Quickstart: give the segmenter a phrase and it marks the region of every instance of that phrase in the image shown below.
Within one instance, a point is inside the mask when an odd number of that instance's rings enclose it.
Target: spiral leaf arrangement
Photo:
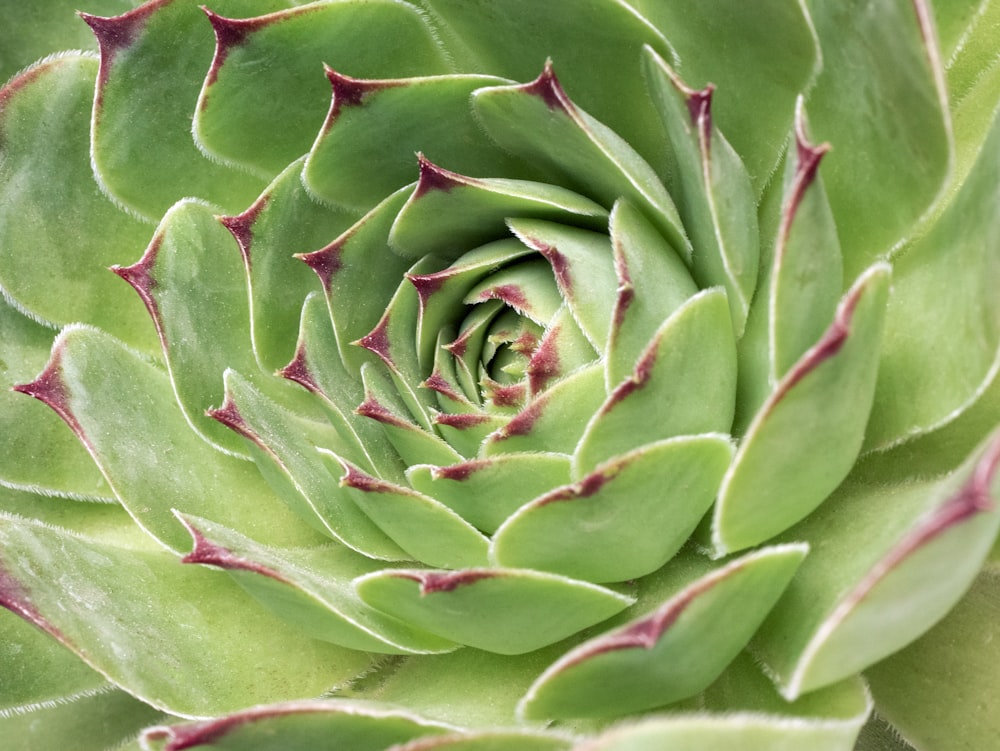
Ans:
[[[375,751],[625,751],[637,749],[985,749],[999,737],[999,572],[1000,366],[1000,65],[993,34],[1000,2],[795,2],[567,0],[218,0],[206,9],[186,0],[94,1],[82,21],[51,0],[7,11],[1,62],[11,74],[47,49],[81,46],[22,68],[0,92],[0,368],[7,391],[0,396],[0,728],[16,749],[357,749]]]

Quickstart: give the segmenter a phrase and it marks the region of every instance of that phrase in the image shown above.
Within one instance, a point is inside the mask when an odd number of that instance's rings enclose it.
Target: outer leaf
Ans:
[[[208,14],[216,34],[216,52],[199,98],[194,126],[195,136],[212,155],[271,176],[309,150],[329,104],[329,89],[323,75],[324,63],[348,75],[381,78],[447,73],[447,64],[426,23],[412,5],[394,0],[341,0],[337,2],[314,2],[302,7],[245,20],[222,18],[228,12],[251,15],[238,5],[214,3]],[[403,55],[385,55],[385,49],[407,50]],[[374,202],[351,208],[369,208]]]
[[[360,597],[371,605],[446,638],[480,649],[508,655],[523,654],[559,641],[624,609],[633,602],[631,598],[592,584],[538,571],[494,568],[457,571],[387,570],[359,578],[356,583]]]
[[[941,480],[886,489],[882,486],[848,486],[813,516],[789,532],[789,536],[816,542],[816,549],[758,636],[757,648],[786,696],[794,697],[866,668],[919,636],[953,607],[976,575],[994,543],[1000,523],[996,475],[1000,460],[1000,439],[996,434],[957,471]]]
[[[311,199],[302,184],[303,161],[295,161],[279,174],[252,206],[239,215],[220,219],[238,242],[249,281],[250,299],[250,325],[254,352],[264,372],[272,372],[291,360],[303,299],[311,291],[318,288],[316,278],[292,253],[312,251],[346,229],[357,218],[350,214],[334,212]]]
[[[894,265],[894,290],[887,309],[886,333],[873,411],[866,446],[879,450],[954,419],[982,392],[1000,366],[1000,306],[993,281],[1000,275],[1000,217],[995,209],[1000,199],[1000,117],[996,117],[988,138],[968,178],[932,230],[913,245]],[[936,300],[932,312],[927,304],[928,299]],[[949,290],[947,295],[940,295],[941,288]]]
[[[0,486],[28,489],[48,495],[59,495],[79,498],[113,500],[113,494],[79,441],[67,431],[57,416],[43,406],[8,390],[14,385],[28,381],[43,368],[48,358],[54,331],[35,322],[18,312],[0,296],[0,396]]]
[[[761,0],[751,4],[738,0],[689,0],[665,3],[658,0],[636,0],[632,4],[647,18],[667,35],[677,54],[677,72],[693,87],[716,86],[721,94],[713,105],[713,119],[733,145],[745,164],[758,197],[772,177],[785,143],[792,120],[796,98],[811,87],[821,64],[812,22],[803,3],[780,0]]]
[[[415,173],[413,154],[421,151],[430,161],[466,175],[487,175],[491,177],[528,177],[529,167],[496,147],[484,134],[473,117],[469,97],[478,88],[510,82],[492,76],[460,75],[388,80],[363,80],[349,77],[328,68],[327,76],[333,86],[333,100],[325,123],[310,152],[304,175],[311,192],[333,204],[366,210],[392,192],[413,181]]]
[[[689,88],[661,58],[647,47],[643,60],[651,88],[677,161],[678,183],[676,196],[679,212],[695,249],[692,258],[692,275],[702,287],[720,285],[726,289],[736,335],[742,335],[757,278],[759,245],[755,198],[747,171],[739,157],[712,122],[711,105],[713,89],[711,85],[700,91]]]
[[[49,633],[114,682],[153,706],[186,716],[205,716],[264,701],[314,695],[367,669],[370,660],[360,654],[303,638],[301,632],[254,608],[242,618],[231,617],[248,606],[246,598],[227,577],[199,568],[179,566],[173,554],[127,550],[86,540],[38,524],[4,519],[0,524],[2,559],[0,594],[2,604]],[[199,676],[197,681],[177,680],[178,671]]]
[[[63,55],[40,63],[0,89],[0,275],[0,284],[6,297],[31,316],[60,325],[78,321],[91,322],[145,350],[155,351],[154,332],[138,301],[122,295],[121,283],[106,271],[108,265],[137,251],[148,239],[150,228],[117,210],[95,186],[90,165],[87,131],[98,64],[91,56]],[[41,210],[43,206],[61,206],[53,216]],[[51,294],[57,286],[63,293]]]
[[[1000,572],[995,564],[984,569],[960,602],[940,623],[919,640],[867,671],[880,712],[917,748],[938,751],[952,749],[964,751],[988,747],[1000,734],[1000,720],[990,700],[997,695],[1000,660]]]
[[[192,431],[176,407],[166,375],[105,334],[82,327],[68,327],[56,341],[49,365],[33,383],[16,387],[48,404],[73,430],[99,466],[114,493],[141,527],[167,546],[178,550],[187,545],[186,535],[171,514],[171,508],[208,515],[223,523],[243,530],[265,542],[294,544],[317,539],[266,487],[251,464],[214,452],[207,452],[205,443]],[[250,503],[231,503],[234,492]]]
[[[250,202],[264,185],[208,160],[197,149],[190,134],[194,105],[212,48],[212,37],[206,20],[193,0],[156,0],[120,16],[109,18],[83,15],[96,34],[101,50],[101,65],[94,111],[93,160],[100,183],[116,200],[138,214],[150,218],[158,217],[180,198],[193,193],[236,213]],[[217,11],[255,14],[287,6],[282,0],[222,0],[212,4]],[[182,45],[188,54],[178,56],[174,51]],[[146,116],[155,110],[157,117]]]
[[[393,560],[407,559],[406,555],[369,517],[358,508],[338,485],[337,480],[327,469],[318,452],[317,445],[328,450],[341,450],[341,446],[323,442],[337,437],[328,430],[326,434],[312,435],[296,416],[271,401],[239,374],[231,370],[225,373],[226,397],[221,407],[210,412],[211,416],[247,441],[260,471],[278,495],[307,523],[326,532],[349,547],[372,557]],[[226,524],[234,529],[246,530],[240,527]]]
[[[820,41],[823,69],[806,105],[817,138],[837,144],[837,156],[826,165],[824,178],[844,252],[846,276],[852,278],[904,236],[936,198],[951,163],[951,134],[939,56],[927,0],[894,0],[871,5],[862,0],[838,3],[807,2]]]
[[[552,717],[609,716],[650,709],[695,695],[707,687],[744,646],[788,584],[809,548],[802,544],[765,548],[737,559],[685,586],[652,614],[605,633],[568,652],[541,675],[524,699],[519,711],[528,718]]]
[[[347,548],[331,545],[306,549],[280,549],[265,547],[239,533],[198,517],[180,516],[194,540],[194,548],[182,561],[221,567],[228,571],[241,586],[278,616],[297,625],[312,637],[354,649],[392,654],[429,653],[450,651],[457,645],[421,631],[362,604],[350,583],[357,576],[379,570],[379,563],[355,554]]]
[[[665,143],[657,131],[656,116],[648,102],[639,64],[639,52],[646,43],[666,57],[673,53],[663,34],[623,0],[600,0],[581,5],[573,0],[506,0],[502,10],[491,0],[418,0],[427,10],[446,48],[459,65],[469,70],[492,73],[517,81],[530,80],[550,57],[564,74],[567,85],[584,109],[608,114],[608,124],[658,169],[666,165]],[[623,101],[629,102],[629,107],[620,107]]]
[[[784,377],[752,422],[722,487],[713,518],[713,542],[717,552],[736,550],[763,542],[809,514],[838,486],[855,462],[861,445],[873,394],[889,274],[887,265],[877,265],[864,274],[845,295],[829,329]]]
[[[330,739],[336,739],[337,745],[357,751],[379,751],[414,738],[445,732],[448,728],[436,723],[427,722],[405,711],[360,706],[343,702],[318,701],[292,702],[248,709],[225,717],[188,725],[150,727],[142,736],[143,748],[152,751],[177,751],[198,747],[230,749],[234,751],[305,751],[330,747]]]

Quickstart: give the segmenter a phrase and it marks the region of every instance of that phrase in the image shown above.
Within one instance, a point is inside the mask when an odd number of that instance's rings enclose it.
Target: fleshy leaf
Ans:
[[[576,451],[574,473],[578,477],[599,463],[649,442],[677,435],[727,431],[732,423],[736,374],[736,350],[725,292],[717,288],[696,294],[662,324],[639,359],[631,376],[616,386],[590,420]]]
[[[448,466],[414,465],[407,470],[407,478],[415,489],[437,499],[481,530],[491,534],[521,505],[550,489],[568,483],[570,478],[568,457],[558,454],[534,453],[515,454],[499,454],[486,459],[472,460]]]
[[[326,293],[341,357],[349,371],[359,375],[362,363],[375,360],[373,354],[352,344],[372,331],[379,321],[405,273],[413,263],[390,251],[387,240],[393,221],[412,191],[412,187],[406,187],[389,196],[331,243],[318,250],[300,256],[318,275]],[[372,267],[378,267],[382,273],[371,275]],[[355,293],[362,287],[366,293],[360,296]]]
[[[10,391],[11,386],[30,380],[43,368],[49,357],[54,331],[26,317],[12,307],[0,295],[0,395],[0,485],[34,491],[47,495],[56,495],[94,500],[114,500],[114,495],[82,445],[65,427],[57,416],[40,404]]]
[[[553,275],[562,295],[581,330],[598,353],[605,350],[615,298],[613,292],[616,282],[611,243],[604,234],[562,226],[557,223],[519,218],[507,221],[511,231],[526,245],[542,254],[552,267]]]
[[[685,257],[690,257],[691,247],[673,202],[654,171],[620,136],[579,108],[571,101],[555,77],[551,63],[547,63],[543,72],[532,84],[484,89],[474,95],[474,107],[486,130],[501,146],[551,171],[556,183],[579,191],[608,207],[623,196],[641,210]]]
[[[424,720],[406,711],[377,707],[368,707],[336,700],[312,700],[255,707],[222,717],[193,724],[151,727],[142,734],[143,747],[152,751],[178,751],[195,748],[223,748],[235,751],[287,751],[328,748],[332,739],[344,748],[354,751],[380,751],[415,738],[442,733],[451,728]]]
[[[53,636],[118,685],[152,706],[185,716],[205,716],[260,702],[312,696],[369,668],[370,657],[302,637],[302,633],[257,608],[247,609],[249,600],[228,577],[197,567],[179,566],[175,556],[167,552],[140,552],[92,542],[41,525],[7,518],[0,521],[1,603]],[[198,681],[177,681],[177,670],[198,674]]]
[[[329,427],[326,435],[311,436],[306,426],[291,413],[271,401],[237,372],[230,370],[225,372],[225,400],[219,408],[211,411],[208,415],[248,442],[259,470],[279,496],[307,523],[326,532],[349,547],[373,557],[397,561],[407,557],[350,498],[338,485],[337,478],[328,471],[318,452],[318,447],[337,450],[340,446],[325,442],[324,438],[331,439]],[[235,529],[245,529],[226,524]]]
[[[389,239],[394,249],[407,257],[418,258],[429,253],[452,259],[481,244],[509,236],[506,220],[510,216],[544,219],[598,229],[606,226],[607,212],[601,206],[584,196],[562,187],[544,183],[498,178],[477,178],[464,176],[435,165],[420,154],[418,158],[420,176],[416,187],[394,223]]]
[[[726,289],[736,335],[742,335],[757,279],[759,246],[755,197],[746,168],[730,144],[714,125],[711,110],[713,86],[697,91],[688,87],[666,63],[650,49],[646,49],[644,57],[645,70],[678,164],[676,204],[694,250],[691,260],[693,277],[703,287],[719,285]]]
[[[987,748],[1000,734],[1000,717],[994,712],[990,698],[998,694],[998,672],[990,668],[1000,664],[1000,611],[1000,570],[995,564],[985,568],[959,603],[944,619],[925,635],[909,646],[866,671],[881,714],[891,721],[894,727],[918,748],[942,749],[953,748]]]
[[[646,43],[666,57],[673,52],[662,31],[653,26],[629,4],[616,0],[596,2],[582,6],[574,0],[506,0],[501,13],[493,0],[418,0],[418,4],[426,8],[444,46],[458,65],[469,70],[484,71],[516,81],[530,80],[550,57],[559,66],[567,86],[585,109],[607,113],[608,124],[658,169],[667,164],[666,145],[658,131],[656,115],[648,101],[639,59],[641,48]]]
[[[786,587],[808,551],[806,544],[766,547],[735,560],[686,585],[651,614],[603,634],[571,650],[542,674],[524,699],[519,711],[527,718],[559,718],[615,715],[651,709],[692,696],[709,686],[745,645]]]
[[[147,2],[135,10],[111,18],[83,15],[97,36],[101,52],[101,66],[95,100],[91,141],[95,172],[103,189],[131,211],[153,220],[181,198],[193,194],[224,207],[226,211],[237,212],[249,204],[264,186],[261,182],[205,158],[191,138],[191,121],[206,65],[211,56],[213,41],[209,24],[197,5],[189,0],[174,0],[167,2]],[[228,10],[249,15],[286,7],[282,0],[218,0],[212,6],[222,14]],[[174,54],[179,45],[185,49],[185,55]],[[145,116],[156,111],[156,117]]]
[[[571,454],[584,431],[590,418],[606,398],[602,364],[598,363],[577,371],[558,382],[539,396],[488,439],[483,448],[483,455],[488,456],[509,452],[538,451]]]
[[[291,360],[303,297],[318,288],[316,277],[292,254],[311,252],[347,228],[357,218],[347,213],[332,211],[312,200],[302,185],[303,161],[295,161],[279,174],[252,206],[239,215],[220,219],[236,239],[243,259],[250,287],[250,326],[254,351],[262,369],[271,373]]]
[[[723,484],[714,512],[712,540],[718,554],[760,544],[808,515],[840,484],[857,459],[871,408],[889,277],[889,266],[879,263],[859,278],[842,299],[833,322],[816,344],[788,372],[754,418]]]
[[[393,654],[449,652],[457,645],[421,631],[371,608],[360,601],[351,585],[353,578],[379,570],[379,563],[355,554],[346,547],[327,545],[313,548],[281,549],[261,545],[241,534],[202,518],[182,515],[181,519],[194,539],[194,549],[184,558],[183,562],[216,566],[228,571],[235,581],[278,616],[297,625],[312,637],[354,649]]]
[[[494,568],[451,571],[412,570],[386,570],[357,579],[356,586],[362,599],[369,604],[443,637],[479,649],[510,655],[526,653],[561,640],[622,610],[633,602],[632,598],[592,584],[538,571]]]
[[[448,73],[445,60],[425,21],[413,6],[392,0],[345,0],[338,2],[315,2],[296,8],[246,20],[223,18],[229,7],[241,15],[251,15],[238,5],[213,3],[209,15],[216,38],[215,56],[198,100],[194,130],[196,138],[212,155],[271,176],[308,151],[323,121],[329,102],[329,86],[322,72],[325,63],[349,75],[382,78]],[[385,55],[385,49],[406,50],[405,54]],[[352,207],[369,208],[371,204]]]
[[[484,174],[493,177],[528,177],[529,167],[496,147],[484,134],[472,116],[469,98],[475,89],[509,82],[495,77],[478,75],[457,75],[395,80],[359,80],[327,68],[327,75],[333,87],[333,101],[323,129],[312,147],[304,173],[309,190],[331,204],[366,210],[392,192],[413,181],[416,170],[413,155],[419,151],[429,160],[466,175]]]
[[[59,325],[80,321],[94,324],[146,351],[155,351],[155,333],[139,301],[121,293],[122,285],[107,270],[108,265],[140,249],[147,241],[152,228],[122,213],[101,193],[92,179],[87,134],[98,63],[92,56],[61,55],[38,64],[0,89],[0,282],[5,297],[33,317]],[[55,214],[43,212],[44,206],[61,206]]]
[[[715,86],[721,94],[713,106],[713,119],[736,149],[745,164],[757,195],[762,193],[779,161],[792,120],[796,98],[810,89],[820,68],[819,52],[807,4],[774,2],[748,4],[740,0],[696,0],[692,2],[664,3],[657,0],[636,0],[632,4],[668,36],[677,54],[676,70],[693,87]]]
[[[339,484],[347,490],[355,504],[404,550],[414,558],[431,566],[454,568],[478,566],[486,563],[488,542],[482,534],[448,507],[434,499],[412,489],[368,476],[346,461],[335,457],[330,452],[320,451],[330,466],[338,462],[344,472]]]
[[[996,475],[1000,460],[1000,438],[996,434],[957,471],[941,480],[917,482],[886,488],[880,484],[848,486],[810,518],[789,532],[789,536],[815,542],[815,550],[760,633],[754,645],[785,695],[792,698],[868,667],[921,635],[953,607],[974,579],[994,543],[1000,523]]]
[[[863,0],[835,3],[809,2],[808,7],[820,41],[823,68],[806,103],[815,138],[835,144],[837,153],[824,166],[824,180],[844,254],[846,278],[850,279],[891,249],[935,200],[952,163],[951,130],[940,60],[928,0],[895,0],[870,6]]]
[[[113,491],[139,525],[164,544],[178,551],[187,545],[186,534],[171,513],[171,508],[209,516],[223,524],[241,529],[266,543],[299,544],[317,539],[271,492],[251,464],[211,450],[192,430],[177,407],[167,375],[107,335],[84,327],[67,327],[55,343],[50,363],[34,382],[16,388],[45,402],[69,425],[93,457]],[[238,493],[244,503],[230,502],[234,493]]]
[[[794,156],[788,154],[774,242],[766,248],[762,260],[765,272],[751,310],[746,332],[740,343],[740,376],[737,415],[737,429],[740,433],[782,377],[822,334],[829,320],[833,317],[842,288],[843,265],[834,219],[817,170],[830,145],[812,145],[808,139],[804,114],[800,106],[796,119]]]
[[[973,402],[1000,367],[1000,306],[994,282],[1000,274],[1000,214],[995,210],[1000,200],[1000,116],[996,117],[987,141],[967,179],[932,229],[894,262],[893,291],[886,312],[886,332],[867,446],[880,450],[953,419]],[[929,299],[936,300],[933,310],[926,304]]]
[[[640,358],[661,325],[669,316],[698,291],[688,269],[674,250],[642,215],[626,201],[617,201],[611,215],[610,231],[618,280],[617,294],[606,356],[606,383],[609,391],[630,376]]]
[[[637,578],[651,573],[668,561],[685,543],[714,499],[734,451],[727,436],[711,435],[667,439],[647,445],[599,465],[597,469],[572,485],[558,487],[521,508],[499,528],[493,539],[491,553],[498,565],[544,570],[594,582],[614,582]]]

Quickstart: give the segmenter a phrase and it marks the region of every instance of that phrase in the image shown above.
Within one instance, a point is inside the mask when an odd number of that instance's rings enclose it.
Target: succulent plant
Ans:
[[[417,751],[715,749],[987,749],[1000,737],[1000,510],[1000,294],[1000,66],[995,32],[1000,2],[655,0],[214,0],[207,10],[188,0],[93,0],[80,20],[64,0],[5,7],[0,35],[0,137],[0,374],[0,732],[12,749],[331,749]]]

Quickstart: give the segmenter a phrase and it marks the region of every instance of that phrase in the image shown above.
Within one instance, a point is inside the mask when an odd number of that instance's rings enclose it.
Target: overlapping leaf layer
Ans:
[[[984,749],[997,739],[1000,451],[1000,61],[991,31],[1000,12],[996,0],[867,2],[571,0],[217,0],[204,10],[191,0],[93,1],[79,20],[58,0],[0,11],[0,62],[11,79],[0,91],[0,648],[0,731],[19,749],[358,749],[405,751],[716,749]],[[61,52],[29,65],[40,52],[88,44],[83,22],[93,30],[92,50]]]

